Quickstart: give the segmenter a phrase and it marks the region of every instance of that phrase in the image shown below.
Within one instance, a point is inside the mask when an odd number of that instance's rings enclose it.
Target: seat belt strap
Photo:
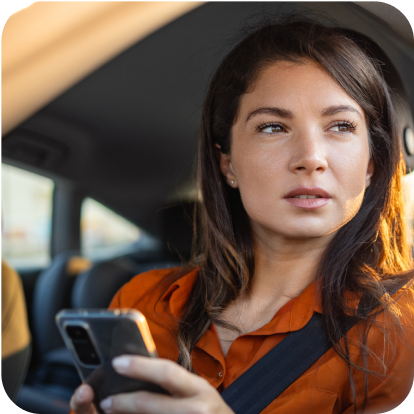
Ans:
[[[220,394],[225,401],[236,414],[259,414],[288,387],[333,346],[326,333],[323,323],[322,315],[315,313],[307,324],[301,329],[291,333],[258,361]],[[367,316],[374,308],[367,305],[363,297],[358,305],[358,314]],[[344,331],[347,332],[356,324],[355,320],[349,320]],[[395,292],[389,294],[391,295],[402,287],[395,287]]]
[[[322,315],[314,314],[306,326],[298,331],[292,332],[221,393],[222,397],[225,401],[236,414],[257,414],[261,412],[288,387],[319,358],[331,348],[323,326]]]

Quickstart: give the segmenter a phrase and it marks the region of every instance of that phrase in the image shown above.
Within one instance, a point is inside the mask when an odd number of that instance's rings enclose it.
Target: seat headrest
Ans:
[[[135,268],[131,262],[126,259],[96,263],[93,267],[86,271],[79,274],[74,284],[72,291],[71,303],[73,308],[107,308],[116,292],[137,273]]]
[[[191,252],[193,233],[193,217],[195,205],[196,203],[192,201],[178,203],[169,205],[161,210],[162,216],[162,239],[164,247],[164,256],[165,260],[175,262],[180,262],[189,260],[191,256]]]

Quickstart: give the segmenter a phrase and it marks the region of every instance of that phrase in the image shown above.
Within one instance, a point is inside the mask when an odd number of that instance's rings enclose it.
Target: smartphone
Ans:
[[[143,381],[126,377],[119,374],[114,370],[111,363],[112,359],[118,356],[127,354],[132,355],[139,355],[153,358],[157,357],[156,348],[144,315],[139,311],[132,309],[116,309],[112,310],[90,309],[62,310],[56,315],[56,322],[63,339],[73,358],[74,362],[82,381],[93,388],[95,397],[94,403],[98,413],[103,414],[99,406],[100,401],[111,395],[142,390],[153,392],[168,394],[165,390],[158,385]]]

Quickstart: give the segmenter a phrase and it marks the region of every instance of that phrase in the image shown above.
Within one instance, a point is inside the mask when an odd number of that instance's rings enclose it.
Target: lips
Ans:
[[[284,197],[285,200],[294,206],[306,209],[313,209],[321,207],[329,202],[332,197],[329,193],[321,188],[317,187],[313,187],[309,188],[305,187],[298,187],[293,190],[287,193]]]

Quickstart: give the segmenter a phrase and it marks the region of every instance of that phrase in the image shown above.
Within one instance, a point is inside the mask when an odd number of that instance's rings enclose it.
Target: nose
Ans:
[[[290,170],[295,173],[300,173],[311,174],[316,172],[320,173],[324,172],[328,168],[328,164],[324,145],[321,138],[315,133],[304,133],[294,143],[292,146],[292,154],[289,165]]]

